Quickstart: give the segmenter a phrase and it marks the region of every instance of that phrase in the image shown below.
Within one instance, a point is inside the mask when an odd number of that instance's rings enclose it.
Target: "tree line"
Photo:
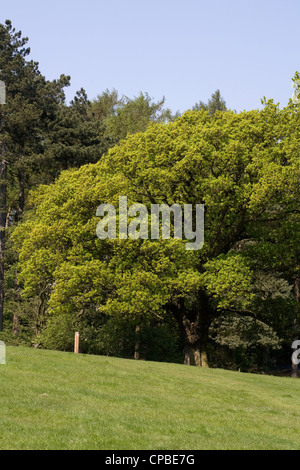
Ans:
[[[66,104],[64,89],[70,84],[70,77],[64,75],[50,82],[39,71],[38,63],[29,60],[28,39],[14,29],[10,20],[0,27],[0,78],[7,86],[7,104],[1,106],[0,217],[0,318],[4,319],[1,336],[9,343],[72,351],[74,331],[80,331],[81,352],[184,363],[205,367],[211,366],[256,371],[274,370],[280,364],[290,367],[291,345],[298,334],[300,288],[299,265],[299,106],[291,101],[283,110],[271,100],[264,99],[263,109],[239,113],[228,109],[218,89],[206,103],[201,101],[181,115],[166,108],[164,98],[156,103],[145,92],[132,99],[120,96],[116,90],[106,90],[90,102],[84,89],[79,90],[70,104]],[[184,240],[101,240],[96,236],[97,206],[107,203],[117,205],[119,195],[128,197],[128,203],[157,204],[203,204],[205,209],[205,240],[200,251],[186,251]],[[292,374],[297,375],[296,366],[292,365]]]

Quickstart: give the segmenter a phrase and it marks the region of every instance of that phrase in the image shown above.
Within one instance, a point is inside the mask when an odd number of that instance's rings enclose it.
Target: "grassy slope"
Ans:
[[[128,360],[22,348],[7,347],[7,365],[0,365],[0,449],[103,449],[108,450],[139,449],[163,450],[212,449],[300,449],[300,380],[247,374],[220,370],[206,370],[180,365]]]

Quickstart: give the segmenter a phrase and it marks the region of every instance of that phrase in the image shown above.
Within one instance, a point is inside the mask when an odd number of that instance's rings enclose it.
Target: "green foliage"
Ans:
[[[151,122],[156,122],[160,123],[174,120],[179,116],[177,112],[174,116],[169,109],[163,108],[165,100],[164,98],[158,102],[153,102],[149,95],[141,92],[138,96],[131,99],[127,97],[119,98],[118,94],[116,90],[106,90],[92,102],[91,112],[96,118],[104,123],[105,127],[105,134],[107,138],[116,143],[126,138],[127,134],[133,134],[145,131],[148,126]]]
[[[133,98],[119,97],[116,90],[107,90],[90,103],[84,89],[78,91],[69,106],[65,105],[64,87],[69,85],[70,78],[63,75],[57,80],[47,81],[40,72],[38,63],[28,60],[27,40],[7,22],[0,29],[0,79],[6,82],[8,99],[0,120],[1,150],[9,164],[6,180],[1,183],[1,210],[7,214],[5,232],[12,235],[13,247],[8,236],[5,255],[6,322],[11,322],[21,338],[44,347],[71,350],[75,329],[81,330],[85,352],[131,356],[136,338],[134,331],[136,325],[141,325],[141,350],[145,357],[169,360],[181,355],[183,345],[193,351],[195,362],[204,363],[210,327],[214,330],[210,340],[231,350],[246,364],[244,348],[256,349],[263,355],[283,342],[290,342],[292,326],[299,320],[300,283],[299,156],[299,104],[291,102],[282,110],[271,101],[264,100],[264,109],[237,113],[228,110],[218,89],[207,103],[201,102],[181,117],[164,108],[164,99],[154,103],[147,93]],[[110,203],[117,207],[119,198],[127,195],[129,205],[140,202],[149,209],[151,204],[205,204],[205,245],[200,251],[186,251],[186,240],[99,240],[96,236],[97,223],[96,208],[103,203]],[[170,315],[176,323],[175,331],[169,324]],[[180,347],[177,342],[178,330],[182,335]],[[16,229],[11,226],[22,218]],[[300,80],[297,72],[293,81]]]
[[[203,110],[208,111],[208,113],[212,116],[218,111],[225,111],[227,110],[226,103],[222,97],[221,98],[220,90],[216,90],[211,96],[207,103],[201,101],[193,106],[192,110],[197,110],[195,111]]]
[[[163,321],[168,311],[173,311],[176,319],[179,314],[175,307],[180,301],[183,306],[182,315],[192,320],[198,310],[200,293],[208,298],[212,309],[208,313],[207,327],[225,310],[231,309],[237,315],[247,311],[250,332],[253,323],[261,325],[259,345],[270,348],[277,347],[276,332],[272,327],[279,324],[269,315],[271,302],[276,298],[275,288],[283,290],[279,296],[285,304],[291,301],[289,284],[284,281],[279,268],[276,280],[264,276],[264,282],[258,281],[264,270],[257,262],[257,253],[271,236],[281,236],[279,231],[270,225],[270,217],[286,223],[288,214],[294,217],[298,202],[299,161],[295,155],[298,139],[294,133],[299,118],[294,106],[281,111],[270,101],[262,111],[254,111],[237,114],[229,111],[211,116],[205,112],[188,112],[174,122],[166,125],[157,123],[148,126],[145,132],[130,135],[94,165],[86,165],[77,170],[62,173],[54,185],[41,187],[31,195],[35,210],[15,231],[14,238],[20,257],[20,278],[26,295],[35,295],[46,289],[49,293],[49,308],[53,315],[64,314],[86,316],[88,311],[117,318],[123,318],[133,323],[155,318]],[[96,209],[100,203],[118,204],[118,197],[127,194],[129,204],[139,201],[149,207],[150,203],[205,203],[205,244],[203,250],[192,252],[185,250],[185,242],[180,240],[141,241],[127,240],[98,240],[95,233],[97,224]],[[256,240],[252,245],[242,240]],[[290,236],[284,242],[293,243]]]
[[[48,158],[52,163],[51,173],[53,178],[57,177],[62,170],[79,167],[84,164],[97,162],[106,151],[116,142],[106,134],[106,125],[103,118],[99,119],[92,111],[92,104],[88,99],[85,91],[82,89],[76,93],[74,98],[68,106],[62,104],[59,108],[56,120],[51,123],[48,128],[48,134],[45,146],[45,152]]]
[[[74,348],[74,336],[76,329],[74,325],[74,320],[72,316],[63,314],[58,316],[49,318],[46,326],[41,333],[37,335],[36,340],[39,347],[43,347],[50,350],[72,351]]]
[[[178,329],[176,326],[167,322],[163,324],[153,325],[145,325],[142,329],[140,335],[140,345],[139,352],[141,357],[145,360],[161,362],[165,362],[182,363],[183,361],[182,343]]]
[[[225,309],[232,307],[237,310],[246,310],[250,307],[254,297],[253,288],[253,272],[243,257],[237,252],[229,251],[226,255],[222,254],[206,263],[205,268],[205,272],[203,276],[205,287],[215,300],[217,309]]]
[[[39,327],[40,318],[39,301],[37,297],[31,299],[17,298],[12,296],[10,292],[6,292],[7,296],[4,308],[4,328],[0,338],[8,345],[18,345],[31,346],[36,345],[36,339]]]
[[[47,173],[49,166],[48,157],[45,153],[45,143],[48,137],[49,127],[57,118],[58,109],[65,99],[63,88],[69,85],[70,77],[61,75],[59,80],[47,81],[39,70],[39,63],[27,60],[30,48],[26,47],[29,38],[23,38],[21,32],[16,32],[8,19],[4,25],[0,24],[0,79],[5,82],[7,93],[7,104],[2,107],[0,126],[1,140],[5,147],[5,157],[9,164],[7,177],[9,185],[8,202],[11,211],[15,210],[17,214],[23,213],[24,197],[23,194],[20,201],[19,191],[25,192],[31,187],[42,182],[50,182]]]
[[[241,347],[248,348],[261,346],[273,349],[278,349],[280,341],[273,329],[261,321],[249,316],[240,316],[232,314],[220,315],[212,324],[210,328],[210,334],[212,339],[222,346],[226,346],[232,349],[237,349]]]

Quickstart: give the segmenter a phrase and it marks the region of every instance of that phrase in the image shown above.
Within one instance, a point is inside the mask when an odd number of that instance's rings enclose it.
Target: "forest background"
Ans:
[[[49,82],[41,73],[38,63],[29,59],[28,40],[7,20],[0,28],[0,79],[6,84],[6,104],[1,106],[0,219],[0,338],[8,344],[19,344],[49,349],[72,350],[75,330],[80,332],[81,352],[196,365],[277,373],[282,368],[297,376],[297,367],[291,363],[292,342],[298,338],[300,288],[299,257],[299,104],[292,102],[282,109],[271,100],[262,100],[262,110],[238,112],[228,109],[219,89],[206,101],[200,101],[184,113],[174,113],[166,107],[164,97],[155,102],[146,92],[132,98],[120,96],[117,90],[105,90],[91,101],[82,87],[70,103],[66,103],[65,89],[70,85],[70,77],[63,75]],[[134,203],[205,204],[205,246],[198,252],[186,252],[183,240],[100,241],[96,236],[96,208],[102,203],[115,203],[118,197],[125,194]],[[297,89],[298,72],[293,77]]]

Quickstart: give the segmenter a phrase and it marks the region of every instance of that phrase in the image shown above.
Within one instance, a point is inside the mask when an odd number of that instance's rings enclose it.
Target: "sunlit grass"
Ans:
[[[27,348],[7,347],[7,365],[0,365],[0,449],[95,449],[116,450],[147,449],[154,450],[219,449],[300,449],[300,381],[296,379],[246,374],[214,369],[203,369],[181,365],[149,362],[39,350]]]

